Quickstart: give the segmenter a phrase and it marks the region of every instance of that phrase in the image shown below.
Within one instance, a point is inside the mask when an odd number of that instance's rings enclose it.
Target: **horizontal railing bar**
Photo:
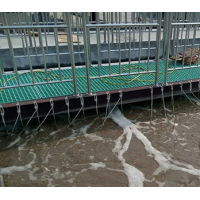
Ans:
[[[13,34],[12,32],[10,35],[12,37],[21,37],[21,35],[17,33]],[[54,35],[54,32],[49,32],[48,34],[48,32],[45,34],[49,36]],[[90,34],[96,34],[96,31],[90,31]],[[66,33],[61,33],[63,32],[59,33],[57,34],[59,35],[66,35]],[[0,34],[0,37],[6,37],[6,35],[2,34]],[[125,33],[125,30],[120,30],[120,34],[121,33]],[[148,30],[143,30],[143,33],[148,32]],[[100,30],[100,33],[104,33],[104,30]],[[113,33],[119,32],[119,31],[113,30]],[[158,30],[153,30],[150,32],[155,32]],[[80,34],[82,34],[82,31],[77,32]],[[136,33],[139,33],[139,31],[135,30]],[[77,34],[76,30],[74,33],[75,34]],[[43,31],[41,34],[42,35],[44,35]],[[129,30],[127,30],[127,33],[129,33]],[[26,34],[26,36],[29,36],[29,34]],[[163,32],[163,30],[160,31]],[[34,27],[33,28],[34,30]]]
[[[0,29],[35,29],[50,28],[68,28],[68,26],[66,25],[44,25],[30,26],[24,25],[26,26],[0,26]]]
[[[179,68],[181,67],[175,68],[168,69],[168,71],[182,70],[186,69],[199,68],[200,68],[200,66],[192,66],[190,67],[185,67],[181,68],[183,67]]]
[[[16,33],[14,34],[10,34],[10,37],[21,37],[21,34]],[[54,36],[54,32],[49,32],[51,33],[46,33],[46,35],[50,36]],[[66,33],[64,33],[60,32],[59,34],[59,31],[57,35],[66,35]],[[6,35],[0,34],[0,37],[6,37]],[[41,35],[44,36],[45,36],[45,33],[42,32]],[[25,36],[29,36],[28,32],[26,35],[25,33]]]
[[[40,57],[44,55],[42,54],[33,54],[35,55],[31,54],[30,53],[30,57]],[[43,54],[46,56],[57,56],[57,53],[51,53],[49,54]],[[19,56],[15,56],[15,58],[28,58],[28,56],[26,55],[23,55]],[[71,53],[66,52],[64,53],[59,53],[59,55],[68,55]],[[82,51],[78,52],[74,52],[74,54],[79,54],[84,52]]]
[[[173,26],[180,25],[200,25],[200,22],[189,22],[187,23],[174,23],[170,24]]]
[[[30,53],[30,57],[40,57],[44,55],[42,54],[33,54],[35,55],[31,54]],[[28,56],[26,55],[23,55],[19,56],[15,56],[15,58],[28,58]],[[46,56],[55,56],[58,54],[56,53],[52,53],[48,54],[44,54]],[[59,55],[68,55],[71,53],[66,52],[64,53],[59,53]],[[109,51],[109,50],[101,50],[101,53],[105,53]],[[82,51],[78,52],[74,52],[74,54],[76,54],[85,53]],[[131,49],[131,51],[137,51],[140,49],[138,48],[134,48],[136,49]],[[112,52],[117,52],[120,50],[110,50],[111,53]],[[129,51],[129,49],[121,49],[121,51]],[[148,48],[152,50],[155,49],[156,49],[156,47],[150,47],[152,48]],[[147,50],[149,49],[147,48],[142,48],[142,50]]]
[[[128,27],[129,26],[148,26],[146,27],[151,26],[159,26],[159,24],[157,23],[137,23],[139,24],[135,23],[130,23],[124,24],[126,23],[123,23],[119,24],[87,24],[86,26],[90,28],[95,27],[120,27],[123,26],[121,27],[126,26]]]
[[[128,50],[134,51],[138,51],[139,49],[139,48],[135,48],[133,49],[121,49],[121,51],[130,51]],[[143,50],[153,49],[151,50],[156,49],[156,47],[152,47],[150,48],[141,48]],[[111,53],[112,52],[117,52],[115,51],[119,52],[119,50],[110,50]],[[101,50],[101,52],[108,52],[109,50]]]
[[[31,54],[30,53],[30,57],[40,57],[44,55],[42,54],[33,54],[35,55]],[[46,56],[55,56],[58,54],[56,53],[52,53],[48,54],[43,54]],[[25,55],[20,55],[22,56],[15,56],[15,58],[26,58],[29,56]],[[67,53],[59,53],[59,55],[67,55],[70,53],[65,52]],[[76,53],[80,53],[78,52],[73,52]]]
[[[189,44],[185,45],[181,45],[175,46],[177,45],[173,46],[176,48],[176,47],[180,48],[186,46],[187,47],[192,46],[192,44]],[[194,46],[199,46],[199,44],[194,44]],[[200,38],[195,38],[198,39]]]
[[[111,75],[113,74],[109,75],[97,76],[93,77],[95,76],[89,78],[92,78],[90,79],[104,78],[113,77],[122,76],[133,75],[148,74],[152,73],[156,73],[156,71],[142,71],[144,72],[141,72],[137,73],[139,72],[131,73],[127,73],[121,74],[123,73],[119,74],[117,74]],[[128,64],[127,65],[128,67]]]
[[[24,25],[31,24],[36,25],[34,24],[38,25],[38,23],[34,22],[21,22],[21,25],[26,24]],[[48,24],[55,24],[55,22],[51,22],[47,21],[49,22],[45,21],[47,22],[39,22],[39,26],[41,24],[45,24],[43,23]],[[64,24],[64,22],[56,22],[56,24]],[[11,24],[16,25],[17,24],[18,26],[19,23],[14,22]]]
[[[56,81],[42,82],[31,84],[26,84],[16,85],[10,86],[0,87],[0,89],[4,89],[15,88],[23,87],[30,86],[43,85],[56,83],[71,82],[74,80],[72,79],[66,79],[68,80]]]

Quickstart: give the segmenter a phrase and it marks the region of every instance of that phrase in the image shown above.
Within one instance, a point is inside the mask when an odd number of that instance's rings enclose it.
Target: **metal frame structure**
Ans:
[[[39,22],[38,14],[34,13],[35,23],[31,18],[31,22],[26,21],[26,23],[20,21],[20,14],[17,12],[18,23],[12,21],[12,25],[8,25],[8,18],[7,20],[8,13],[3,13],[4,26],[0,26],[0,30],[4,31],[8,41],[8,44],[13,64],[13,70],[17,77],[17,85],[11,86],[7,86],[3,85],[0,89],[41,84],[50,83],[69,81],[74,81],[74,94],[77,95],[75,64],[74,54],[80,54],[80,46],[78,42],[78,52],[74,51],[72,38],[73,28],[73,22],[70,21],[71,17],[70,13],[63,13],[63,22],[58,24],[58,20],[54,18],[54,24],[49,25],[49,22]],[[86,61],[88,88],[88,93],[91,94],[90,85],[90,78],[99,78],[111,76],[111,74],[104,76],[100,76],[100,65],[102,64],[101,57],[101,53],[107,52],[110,59],[110,52],[118,52],[119,68],[119,76],[128,74],[121,74],[121,51],[129,52],[129,74],[140,74],[140,64],[141,52],[143,49],[148,51],[148,65],[149,63],[150,49],[157,49],[157,61],[158,63],[161,27],[159,23],[134,23],[136,15],[139,20],[139,14],[135,13],[131,13],[131,18],[132,22],[128,24],[127,17],[127,13],[125,16],[125,22],[121,23],[122,20],[121,13],[115,13],[115,18],[113,13],[111,13],[111,23],[101,24],[99,18],[99,13],[96,13],[97,23],[93,25],[91,20],[90,22],[88,13],[81,13],[82,19],[82,29],[84,40],[84,48]],[[98,57],[99,77],[90,77],[89,68],[92,66],[90,44],[90,37],[95,33],[96,35],[96,40],[98,52]],[[30,69],[32,79],[30,84],[21,84],[19,78],[19,72],[16,60],[21,58],[26,58]],[[37,57],[42,57],[46,77],[46,81],[36,83],[33,76],[32,60]],[[73,72],[73,80],[62,80],[62,73],[60,59],[60,55],[66,55],[69,54],[71,59],[71,64]],[[60,81],[48,81],[47,56],[56,56],[57,60],[57,66],[59,70]],[[18,30],[21,40],[23,50],[23,54],[19,55],[15,55],[15,48],[12,42],[12,38],[11,29],[14,33]],[[63,29],[65,30],[64,34],[66,35],[68,42],[66,46],[68,47],[68,52],[60,52],[58,40],[58,32]],[[138,73],[130,73],[131,58],[131,53],[138,50],[139,66]],[[48,48],[47,30],[52,29],[55,40],[55,53],[49,53]],[[156,46],[152,48],[150,46],[150,38],[152,27],[156,27],[158,32],[156,41],[158,48]],[[143,33],[148,27],[148,48],[142,48]],[[100,34],[103,30],[104,42],[108,40],[108,50],[101,51],[101,36]],[[135,48],[135,41],[131,42],[131,35],[133,35],[133,40],[138,31],[139,37],[139,47]],[[125,48],[121,48],[121,33],[125,30]],[[110,49],[110,43],[116,43],[118,49]],[[35,31],[39,32],[38,33],[39,47],[36,43]],[[3,74],[4,70],[2,67],[1,72],[1,78],[3,81]],[[105,13],[103,13],[103,22],[105,22]],[[110,22],[108,13],[106,22]],[[109,68],[111,69],[111,62],[109,58]],[[155,72],[148,69],[147,73]],[[80,32],[76,31],[78,39]],[[161,20],[161,13],[157,15]],[[58,13],[53,13],[55,18]],[[77,25],[77,30],[80,28],[81,26]],[[25,13],[25,17],[27,20],[27,13]],[[77,20],[78,13],[75,14]],[[117,38],[115,42],[113,38]],[[151,20],[153,15],[150,16]],[[128,39],[126,38],[128,33]],[[39,50],[42,53],[38,53]]]
[[[15,72],[17,83],[16,85],[6,85],[4,79],[4,74],[8,73],[3,66],[0,70],[0,79],[3,84],[0,89],[5,89],[48,84],[67,82],[73,82],[74,91],[71,99],[81,97],[77,88],[77,76],[76,69],[78,65],[86,69],[87,94],[83,94],[86,98],[94,95],[101,95],[106,92],[100,91],[94,94],[91,88],[91,79],[98,79],[131,75],[155,74],[155,81],[144,88],[160,87],[158,75],[159,73],[159,63],[161,59],[165,61],[165,75],[164,86],[168,87],[169,83],[168,78],[168,72],[189,68],[199,67],[199,61],[196,66],[190,65],[185,68],[183,63],[181,67],[176,67],[176,61],[174,68],[168,68],[169,64],[169,57],[178,53],[190,47],[200,47],[200,40],[197,38],[200,25],[200,13],[140,13],[136,12],[130,13],[117,13],[107,12],[91,14],[91,13],[77,13],[1,13],[0,18],[0,41],[7,40],[7,45],[2,51],[9,50],[12,61],[11,71]],[[52,70],[49,66],[49,59],[55,61],[55,66],[59,73],[59,80],[50,80],[48,73]],[[39,64],[45,74],[45,79],[40,82],[35,81],[34,77],[34,73],[38,66],[34,62]],[[20,75],[27,69],[31,75],[30,83],[24,84],[20,82]],[[67,79],[63,79],[63,67],[69,67],[72,71],[72,77]],[[113,62],[119,64],[119,73],[115,74],[111,74]],[[106,62],[109,67],[109,73],[102,75],[101,70]],[[131,72],[131,64],[136,62],[138,63],[138,72]],[[122,73],[121,66],[125,61],[129,69],[127,73]],[[92,76],[89,71],[94,67],[98,67],[98,75]],[[65,36],[67,41],[63,44],[59,44],[59,35]],[[24,70],[19,70],[20,60],[26,61]],[[142,71],[140,67],[143,62],[147,63],[147,71]],[[153,71],[149,69],[149,62],[154,62],[156,67]],[[142,87],[138,88],[129,88],[124,91],[142,90]],[[63,64],[63,58],[68,59],[69,65]],[[73,36],[77,37],[77,43],[73,43]],[[50,102],[46,98],[37,102]],[[22,102],[21,104],[28,105],[29,103]],[[119,93],[115,89],[112,93]],[[83,61],[80,65],[78,59]],[[8,105],[2,105],[6,108],[10,106]],[[12,107],[13,103],[9,104]]]

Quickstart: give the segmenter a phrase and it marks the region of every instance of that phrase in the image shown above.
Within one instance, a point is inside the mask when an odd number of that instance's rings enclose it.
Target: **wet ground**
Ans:
[[[105,109],[100,110],[101,114],[98,119],[94,112],[86,113],[86,120],[81,115],[71,128],[68,128],[67,114],[56,116],[57,126],[60,129],[54,129],[54,121],[50,116],[38,133],[32,134],[37,126],[36,121],[31,123],[27,130],[19,136],[21,128],[19,123],[16,131],[10,138],[0,137],[0,173],[3,177],[4,185],[8,187],[15,186],[118,186],[122,187],[127,186],[145,186],[149,187],[172,186],[200,186],[200,118],[200,110],[196,104],[193,105],[188,99],[177,97],[175,100],[175,116],[174,114],[170,99],[165,99],[166,110],[164,112],[162,101],[158,100],[154,101],[153,112],[153,120],[150,122],[150,102],[136,103],[123,106],[123,112],[117,107],[106,121],[103,127],[99,127],[104,119]],[[12,129],[13,124],[10,124],[10,129]],[[0,130],[2,134],[4,130]],[[165,116],[166,111],[167,118]]]

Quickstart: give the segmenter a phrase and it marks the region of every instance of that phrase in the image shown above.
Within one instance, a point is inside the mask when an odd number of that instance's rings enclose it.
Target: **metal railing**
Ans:
[[[186,69],[200,67],[199,64],[199,57],[200,51],[199,51],[197,59],[192,66],[193,58],[193,54],[194,48],[200,49],[200,39],[199,41],[200,36],[198,32],[197,33],[199,26],[200,28],[199,15],[200,13],[188,13],[185,18],[187,19],[179,22],[178,21],[178,20],[173,21],[173,13],[168,13],[166,22],[167,20],[168,31],[166,35],[168,36],[166,47],[166,57],[165,78],[165,84],[169,83],[168,82],[168,72],[172,72],[173,71]],[[181,62],[181,66],[177,64],[177,58],[176,60],[175,58],[174,64],[172,68],[169,68],[169,63],[170,51],[171,49],[171,54],[176,58],[180,52],[183,52],[183,57]],[[188,58],[188,62],[190,62],[185,67],[186,52],[190,47],[190,53],[189,51],[190,58]],[[170,35],[169,33],[171,33],[171,37]]]
[[[11,56],[13,65],[13,70],[16,76],[17,84],[8,86],[6,85],[3,76],[4,71],[2,67],[0,73],[1,77],[2,85],[0,89],[10,88],[14,88],[24,86],[39,85],[49,83],[55,83],[73,81],[74,85],[74,94],[77,95],[77,90],[76,79],[75,68],[74,55],[73,44],[72,40],[71,25],[68,21],[69,17],[69,12],[66,15],[66,21],[68,25],[59,25],[55,24],[51,25],[38,25],[30,26],[32,25],[14,26],[0,26],[0,30],[4,30],[6,35]],[[62,79],[62,73],[60,59],[61,54],[59,50],[58,35],[58,29],[64,29],[66,37],[68,40],[67,46],[68,48],[68,52],[61,53],[70,55],[72,72],[73,72],[73,79]],[[20,76],[26,72],[18,70],[18,66],[16,60],[18,58],[26,58],[30,69],[31,79],[30,83],[24,83],[24,84],[20,82]],[[54,81],[50,81],[49,75],[48,74],[49,70],[47,68],[47,56],[56,56],[57,60],[57,66],[59,73],[59,80]],[[45,78],[41,79],[44,81],[37,82],[34,78],[34,72],[38,70],[33,70],[32,60],[36,57],[42,57],[44,68],[43,72],[45,73]],[[10,29],[15,30],[19,30],[21,34],[21,39],[23,46],[23,55],[15,55],[15,49],[13,48],[13,44],[10,35]],[[41,31],[42,29],[46,30],[52,28],[54,31],[55,47],[55,53],[49,53],[48,48],[48,43],[44,44]],[[40,54],[38,51],[38,46],[32,47],[32,51],[30,51],[30,47],[28,43],[27,32],[32,31],[34,43],[36,43],[34,35],[35,30],[39,31],[38,32],[38,38],[40,45],[39,50],[40,48]],[[45,42],[46,40],[46,34],[45,37]]]
[[[0,68],[0,79],[2,83],[1,89],[44,84],[68,82],[73,82],[74,90],[74,95],[78,95],[76,71],[76,66],[80,65],[86,69],[86,78],[89,95],[91,92],[91,79],[98,79],[130,75],[155,74],[155,81],[151,85],[158,85],[159,63],[161,57],[166,61],[165,74],[165,85],[168,82],[167,77],[168,71],[183,69],[184,63],[182,63],[182,67],[177,67],[175,62],[174,68],[168,68],[170,55],[175,55],[182,50],[185,50],[190,47],[199,47],[198,33],[200,24],[200,13],[138,13],[140,12],[122,13],[105,12],[99,13],[1,13],[0,21],[2,22],[0,29],[1,35],[0,39],[4,44],[7,40],[7,46],[3,47],[3,51],[9,50],[12,63],[10,67],[15,74],[16,78],[16,84],[12,85],[7,85],[4,79],[5,67]],[[21,70],[23,64],[26,70],[30,72],[31,78],[27,84],[20,81],[20,75],[25,72]],[[35,80],[34,73],[38,71],[38,66],[42,66],[44,75],[42,81]],[[52,71],[50,63],[54,63],[54,67],[59,71],[55,81],[50,79],[49,74]],[[63,78],[63,67],[68,66],[72,71],[72,78]],[[98,67],[98,74],[92,76],[90,72],[92,67]],[[112,73],[112,64],[119,65],[118,73]],[[138,66],[137,71],[132,71],[131,67],[136,61]],[[141,63],[147,63],[147,70],[141,70]],[[102,72],[105,63],[109,69],[107,74]],[[150,62],[155,62],[155,69],[150,69]],[[122,66],[126,62],[127,70],[123,73]],[[59,43],[59,38],[64,38],[64,42]],[[73,42],[76,35],[76,43]],[[193,67],[190,62],[189,68]],[[199,67],[198,61],[196,67]],[[4,67],[6,62],[3,62]]]
[[[128,23],[126,24],[122,23],[120,24],[86,24],[87,41],[85,37],[85,44],[86,42],[89,49],[90,47],[90,41],[89,37],[90,29],[92,28],[96,28],[97,48],[98,54],[97,52],[98,70],[98,76],[89,76],[88,84],[88,88],[90,88],[90,79],[103,78],[109,77],[124,76],[131,75],[146,74],[155,73],[158,78],[158,70],[149,70],[150,54],[150,33],[151,35],[150,28],[151,26],[157,27],[157,40],[156,42],[158,46],[157,47],[157,54],[155,58],[156,62],[156,64],[157,68],[159,64],[160,40],[160,26],[158,23],[154,23],[136,24]],[[103,75],[101,75],[101,69],[102,65],[101,54],[102,52],[101,47],[100,28],[103,28],[107,35],[108,45],[108,49],[106,52],[108,53],[109,63],[109,74]],[[149,35],[148,46],[147,51],[148,49],[147,69],[146,71],[141,71],[141,52],[143,48],[142,49],[143,31],[143,27],[149,28]],[[115,74],[111,74],[111,70],[112,66],[111,65],[110,56],[111,52],[118,52],[119,69],[119,73]],[[128,52],[129,54],[128,70],[128,73],[122,73],[121,64],[121,52],[123,51]],[[113,27],[114,28],[116,29],[116,37],[118,37],[118,49],[116,50],[111,50],[110,45],[110,34],[109,34]],[[134,53],[134,50],[138,51],[138,71],[136,72],[131,72],[131,54]],[[120,40],[121,42],[120,29],[125,27],[126,31],[127,36],[128,34],[128,38],[129,44],[125,43],[125,48],[123,49],[122,50],[121,46]],[[134,42],[132,47],[131,43],[131,34],[133,34],[136,28],[137,29],[139,30],[139,48],[136,48]],[[90,67],[92,67],[91,55],[91,51],[87,49],[86,52],[86,58],[90,59],[88,60],[90,61],[85,64],[88,70],[88,74],[89,72]],[[155,80],[155,84],[157,84],[158,79],[156,78]],[[87,93],[91,93],[90,89]],[[127,39],[126,36],[125,34],[125,39]],[[160,18],[161,20],[161,16],[160,14]]]

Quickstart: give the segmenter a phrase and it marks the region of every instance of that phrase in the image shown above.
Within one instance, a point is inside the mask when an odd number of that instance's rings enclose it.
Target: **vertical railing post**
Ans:
[[[2,61],[1,63],[2,60],[1,59],[0,63],[1,61],[0,66],[1,69],[0,69],[3,75],[4,72],[3,63]],[[3,12],[0,12],[0,18],[2,19],[4,19],[4,15]],[[5,26],[4,21],[5,20],[2,21],[3,25],[4,26]],[[6,34],[5,30],[4,31]]]
[[[168,33],[168,23],[169,13],[165,12],[164,14],[164,18],[163,33],[163,57],[165,60],[166,52],[167,39]]]
[[[15,58],[14,53],[12,42],[10,36],[10,29],[6,29],[5,31],[7,38],[10,52],[13,63],[14,69],[15,75],[16,73],[17,81],[18,85],[20,86],[19,74],[18,73],[17,66]],[[7,17],[6,19],[6,14],[4,11],[3,16],[3,22],[4,26],[8,26]]]
[[[165,79],[164,83],[167,84],[168,67],[169,61],[170,46],[171,34],[171,29],[172,25],[171,24],[173,13],[167,13],[167,38],[166,49],[165,53],[166,51],[165,61],[166,59],[165,74]]]
[[[101,64],[101,60],[102,62],[101,57],[101,43],[100,36],[101,38],[100,33],[100,28],[98,27],[96,28],[96,32],[97,46],[97,52],[98,64],[99,76],[101,76],[101,70],[100,72]],[[96,12],[96,24],[100,24],[99,17],[99,12]]]
[[[67,38],[69,51],[70,53],[71,63],[73,75],[74,90],[74,94],[76,97],[78,93],[77,90],[77,85],[76,74],[75,63],[74,54],[73,45],[72,34],[71,30],[72,26],[71,25],[70,14],[68,11],[66,14],[66,19],[68,27],[67,31],[68,30],[67,34],[68,32]]]
[[[58,66],[59,72],[59,77],[60,81],[62,81],[62,77],[61,66],[60,57],[60,53],[58,39],[58,28],[54,28],[54,36],[56,49],[57,59]],[[57,24],[57,14],[58,13],[54,12],[54,22],[56,26]],[[45,31],[46,33],[46,28]]]
[[[39,42],[41,47],[43,46],[43,43],[41,35],[42,31],[41,33],[41,29],[38,29]],[[34,12],[35,23],[38,25],[39,25],[39,21],[38,14],[37,12]],[[34,34],[34,29],[33,32]]]
[[[86,13],[83,12],[82,15],[83,28],[84,44],[85,61],[86,69],[87,78],[88,94],[91,94],[90,76],[90,63],[91,65],[90,61],[89,52],[89,48],[88,50],[89,46],[87,45],[90,45],[88,40],[87,38],[87,34],[89,34],[87,30],[86,23]]]
[[[39,41],[41,47],[43,58],[45,73],[46,79],[48,83],[49,81],[47,66],[47,63],[45,51],[44,49],[42,37],[42,32],[40,27],[38,30],[39,35],[38,33]],[[39,25],[39,21],[38,14],[37,12],[33,13],[35,14],[35,20],[37,25]],[[34,35],[34,31],[33,29],[33,33]]]
[[[29,42],[31,47],[33,46],[31,35],[30,29],[28,29]],[[28,13],[27,12],[23,13],[25,14],[25,20],[27,25],[30,25],[30,23],[28,19]]]
[[[27,52],[28,58],[27,56],[28,60],[28,61],[31,73],[32,82],[33,86],[35,84],[33,71],[32,66],[32,64],[30,54],[29,47],[26,35],[26,31],[27,30],[23,29],[25,41]]]
[[[156,71],[155,84],[158,85],[158,81],[159,67],[160,50],[160,46],[161,34],[162,18],[162,14],[163,13],[159,12],[158,17],[158,22],[159,26],[157,28],[157,33],[156,37],[157,35],[156,42]]]
[[[103,14],[103,23],[106,24],[106,15],[104,11]],[[104,26],[104,43],[106,43],[106,28]]]
[[[2,83],[2,87],[5,87],[3,73],[3,69],[2,60],[0,58],[0,79]]]

